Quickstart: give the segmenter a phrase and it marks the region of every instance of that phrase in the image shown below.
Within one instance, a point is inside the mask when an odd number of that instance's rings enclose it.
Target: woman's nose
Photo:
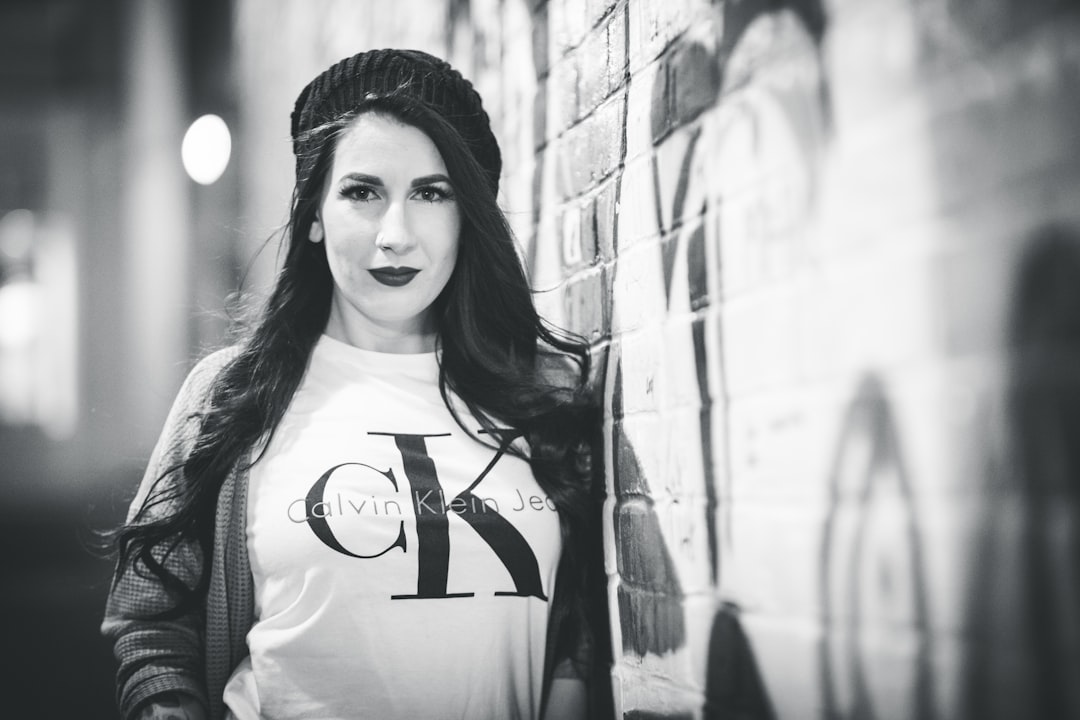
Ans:
[[[376,245],[380,250],[392,252],[396,254],[402,254],[411,248],[413,244],[411,234],[408,229],[404,203],[393,202],[387,209],[382,218],[376,240]]]

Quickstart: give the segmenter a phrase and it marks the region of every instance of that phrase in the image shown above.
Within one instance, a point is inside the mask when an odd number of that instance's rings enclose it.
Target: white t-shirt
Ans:
[[[246,536],[255,586],[255,623],[248,635],[250,657],[234,672],[225,690],[225,702],[238,720],[265,719],[532,718],[538,715],[549,606],[561,545],[558,515],[523,460],[476,442],[456,424],[438,392],[436,354],[402,355],[366,352],[323,335],[314,349],[310,366],[263,458],[251,469]]]

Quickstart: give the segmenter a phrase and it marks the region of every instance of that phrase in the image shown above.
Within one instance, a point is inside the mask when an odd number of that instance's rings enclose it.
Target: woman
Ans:
[[[285,261],[261,320],[240,345],[211,355],[195,368],[180,391],[117,544],[120,560],[102,631],[116,644],[120,709],[125,717],[250,718],[584,718],[595,621],[585,600],[604,580],[593,568],[599,542],[588,478],[596,415],[585,391],[589,362],[585,345],[545,326],[537,314],[496,196],[501,166],[500,152],[475,89],[445,62],[418,51],[378,50],[342,60],[314,79],[300,94],[291,119],[296,176]]]

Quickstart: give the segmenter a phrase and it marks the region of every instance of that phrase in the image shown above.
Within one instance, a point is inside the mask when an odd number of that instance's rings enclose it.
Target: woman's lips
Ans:
[[[398,287],[406,285],[418,274],[419,270],[411,267],[391,267],[386,267],[370,269],[368,271],[378,283],[393,287]]]

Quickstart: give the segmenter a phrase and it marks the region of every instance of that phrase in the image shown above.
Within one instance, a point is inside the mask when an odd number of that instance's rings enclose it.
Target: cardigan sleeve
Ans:
[[[197,609],[175,618],[161,619],[152,616],[173,607],[173,597],[156,577],[140,564],[128,563],[123,567],[118,566],[106,604],[102,633],[112,643],[114,654],[119,664],[117,674],[117,698],[122,717],[130,718],[140,705],[156,695],[168,692],[180,692],[193,696],[208,708],[203,667],[204,610]],[[169,513],[169,502],[156,502],[177,474],[165,472],[183,461],[190,449],[198,429],[197,412],[207,403],[211,383],[228,358],[227,351],[218,351],[197,364],[183,384],[171,409],[127,516],[128,524],[144,522]],[[155,552],[155,558],[189,587],[194,587],[200,577],[204,559],[196,541],[180,541],[170,553]]]

